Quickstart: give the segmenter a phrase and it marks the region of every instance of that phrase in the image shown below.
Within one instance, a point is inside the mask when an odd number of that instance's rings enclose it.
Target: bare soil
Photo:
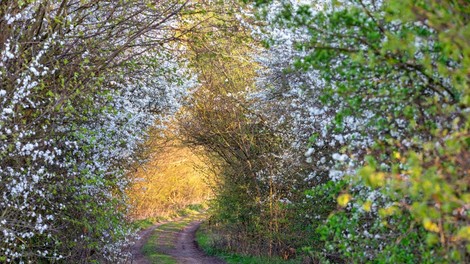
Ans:
[[[175,257],[179,263],[184,264],[224,264],[225,262],[218,258],[214,257],[207,256],[198,246],[195,240],[195,234],[201,223],[201,221],[193,221],[181,231],[177,234],[177,238],[175,248],[169,252],[171,256]]]

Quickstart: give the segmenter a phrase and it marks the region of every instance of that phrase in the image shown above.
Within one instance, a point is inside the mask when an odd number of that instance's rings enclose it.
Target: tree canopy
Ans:
[[[156,215],[154,208],[180,207],[189,201],[211,196],[208,225],[213,232],[212,245],[219,251],[242,254],[275,256],[312,263],[466,263],[470,261],[470,154],[469,150],[470,58],[470,4],[464,0],[331,0],[179,1],[35,0],[13,1],[0,1],[0,251],[0,262],[69,263],[124,263],[131,259],[127,247],[134,231],[128,223],[131,218]],[[170,160],[192,160],[191,148],[202,156],[211,192],[189,186],[196,175],[177,181],[189,172],[175,169]],[[164,148],[165,135],[173,135],[181,148]],[[164,167],[167,174],[147,173]],[[177,206],[168,199],[181,199]],[[141,191],[150,186],[158,191]]]

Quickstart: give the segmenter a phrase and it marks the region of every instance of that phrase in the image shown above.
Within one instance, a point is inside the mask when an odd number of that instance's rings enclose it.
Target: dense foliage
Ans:
[[[20,1],[0,1],[0,262],[42,262],[89,263],[95,260],[116,263],[125,259],[121,252],[129,232],[124,220],[126,207],[124,192],[128,181],[124,174],[138,158],[136,154],[149,126],[154,125],[164,114],[177,109],[177,100],[191,84],[184,66],[174,58],[170,40],[177,37],[171,28],[185,3],[176,1],[163,1],[155,5],[153,1],[50,1],[46,0]]]
[[[193,25],[193,30],[188,36],[188,55],[201,84],[190,96],[179,118],[179,132],[189,144],[204,147],[209,156],[212,169],[217,176],[213,187],[216,196],[211,205],[213,228],[220,227],[217,232],[222,236],[217,244],[230,249],[247,251],[248,247],[253,249],[248,252],[261,254],[270,250],[267,243],[259,243],[261,239],[265,240],[265,234],[273,233],[276,228],[270,219],[275,219],[273,209],[268,211],[264,204],[273,204],[271,199],[265,199],[275,186],[259,182],[259,171],[268,169],[277,150],[276,145],[271,143],[277,141],[262,120],[258,118],[246,107],[252,103],[247,97],[248,92],[253,89],[257,66],[249,56],[253,50],[251,37],[236,15],[241,11],[239,4],[226,2],[213,5],[203,5],[205,12],[186,20],[189,26]]]
[[[315,1],[299,0],[213,1],[194,2],[135,0],[126,1],[38,0],[36,1],[0,1],[0,250],[0,262],[124,262],[127,256],[122,250],[130,233],[124,222],[127,211],[126,189],[130,180],[143,180],[130,189],[134,211],[127,216],[155,216],[155,208],[170,208],[200,194],[185,181],[178,190],[178,172],[169,160],[189,160],[188,149],[163,149],[159,135],[168,116],[182,106],[168,133],[181,138],[176,141],[202,152],[214,195],[211,204],[209,223],[212,245],[220,249],[254,255],[279,255],[286,259],[302,256],[301,261],[327,263],[470,263],[469,121],[470,49],[470,5],[468,1],[410,0],[335,0]],[[148,156],[157,157],[142,168],[136,165]],[[146,172],[167,170],[171,177]],[[155,145],[149,135],[160,140]]]
[[[319,259],[334,261],[420,262],[466,262],[469,258],[469,147],[468,120],[469,94],[469,34],[470,4],[460,1],[453,1],[443,4],[439,1],[356,1],[311,2],[307,1],[274,1],[260,4],[261,16],[267,23],[267,27],[255,28],[255,32],[268,48],[260,60],[266,70],[261,87],[265,105],[273,104],[272,99],[277,98],[273,120],[279,120],[275,127],[289,127],[296,136],[292,142],[294,149],[300,145],[309,148],[305,153],[311,172],[305,179],[317,178],[315,187],[305,192],[311,200],[311,218],[321,219],[320,223],[311,221],[317,233],[311,239],[312,253]],[[323,202],[336,197],[340,210],[333,204]],[[279,116],[279,102],[285,102],[284,113]]]
[[[190,135],[196,142],[207,147],[221,160],[220,183],[214,210],[215,228],[222,229],[219,244],[235,251],[256,254],[280,254],[289,259],[301,250],[313,259],[324,262],[363,262],[420,263],[465,262],[469,260],[469,143],[468,134],[469,74],[469,4],[462,1],[451,1],[444,4],[438,1],[281,1],[256,1],[235,16],[244,30],[228,31],[236,35],[250,29],[253,39],[249,50],[232,41],[231,51],[214,49],[207,52],[210,63],[224,63],[211,68],[205,91],[192,107]],[[242,83],[230,82],[231,78],[238,76],[231,66],[233,49],[243,50],[246,55],[237,57],[253,63],[252,68],[257,68],[256,77]],[[225,42],[212,38],[211,44],[224,46]],[[224,66],[231,71],[220,71]]]

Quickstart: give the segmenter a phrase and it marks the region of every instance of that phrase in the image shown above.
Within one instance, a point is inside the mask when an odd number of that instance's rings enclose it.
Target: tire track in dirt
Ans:
[[[170,255],[177,259],[178,263],[185,264],[222,264],[227,263],[216,257],[207,256],[198,246],[195,240],[195,234],[201,223],[201,221],[194,221],[188,225],[181,231],[177,234],[177,238],[175,246],[173,250],[169,252]]]
[[[143,247],[152,234],[154,232],[158,232],[160,240],[155,245],[157,251],[170,256],[176,259],[179,264],[223,264],[227,263],[216,257],[207,256],[198,246],[195,240],[195,234],[202,221],[198,220],[197,221],[193,221],[186,225],[182,230],[176,231],[155,230],[162,225],[171,222],[160,223],[139,232],[140,239],[136,241],[136,242],[132,248],[133,259],[132,264],[154,264],[148,260],[142,252]]]
[[[144,255],[142,251],[142,249],[154,230],[158,227],[165,223],[159,223],[141,231],[138,234],[139,238],[132,247],[131,249],[132,259],[132,264],[152,264]]]

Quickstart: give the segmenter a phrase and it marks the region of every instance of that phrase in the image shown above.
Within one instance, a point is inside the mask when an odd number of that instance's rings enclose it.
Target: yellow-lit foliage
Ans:
[[[217,177],[218,183],[215,183],[216,170],[220,170],[220,157],[214,154],[214,150],[195,139],[195,132],[215,131],[222,129],[244,135],[238,124],[244,120],[243,92],[252,89],[258,66],[250,57],[253,52],[253,40],[235,17],[237,7],[235,3],[217,3],[195,2],[182,16],[175,33],[185,51],[182,56],[197,75],[201,85],[187,98],[186,105],[178,114],[178,122],[173,129],[184,131],[181,140],[168,140],[175,135],[165,135],[164,139],[147,142],[146,148],[150,150],[150,161],[140,168],[130,177],[135,178],[135,182],[128,194],[133,208],[129,216],[135,219],[159,216],[167,216],[189,204],[205,201],[211,194],[211,188],[219,188],[221,179]],[[149,135],[157,135],[161,131],[151,131]],[[247,138],[244,142],[249,149],[249,142]],[[191,150],[182,142],[192,145]],[[197,146],[202,149],[194,150]]]
[[[266,175],[281,175],[280,166],[272,166],[278,162],[284,148],[282,139],[276,135],[264,118],[255,112],[256,99],[248,95],[256,89],[256,76],[261,67],[253,58],[254,54],[260,51],[257,41],[251,38],[246,29],[237,19],[237,3],[229,3],[202,12],[188,20],[188,27],[195,29],[187,36],[189,45],[187,53],[190,64],[197,73],[201,85],[190,94],[184,109],[178,116],[180,133],[186,142],[203,147],[210,155],[212,163],[219,172],[217,176],[217,183],[214,187],[216,194],[210,209],[210,227],[218,237],[220,249],[254,255],[265,254],[271,255],[284,252],[286,247],[286,206],[279,201],[286,193],[290,193],[293,180],[289,181],[274,180]]]
[[[130,214],[131,219],[142,219],[152,217],[166,217],[171,215],[189,205],[202,203],[212,195],[208,185],[212,174],[207,166],[208,162],[205,159],[203,154],[198,150],[191,149],[175,139],[158,139],[149,143],[151,153],[148,162],[139,167],[132,176],[134,183],[128,193],[132,207]]]

